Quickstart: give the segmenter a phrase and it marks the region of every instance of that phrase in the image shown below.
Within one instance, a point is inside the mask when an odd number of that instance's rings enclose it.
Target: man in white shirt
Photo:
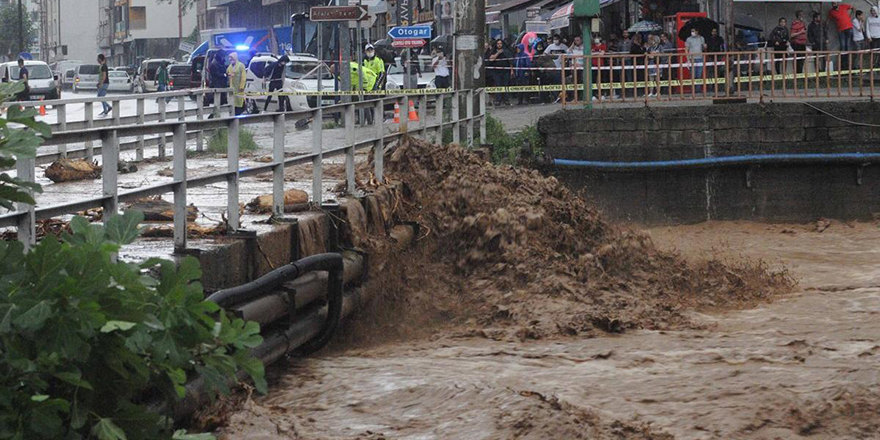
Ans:
[[[700,35],[697,29],[691,29],[691,35],[685,42],[686,50],[689,55],[689,59],[692,67],[692,79],[703,79],[703,59],[702,55],[706,47],[705,39]],[[696,85],[696,93],[702,93],[702,85]]]
[[[865,29],[864,29],[866,41],[869,43],[869,47],[873,50],[880,49],[880,15],[878,15],[878,7],[872,7],[870,11],[870,15],[866,20]],[[880,66],[880,54],[875,54],[874,57],[875,62],[874,67]]]
[[[546,48],[544,53],[549,54],[560,54],[556,58],[554,62],[557,68],[562,69],[562,54],[568,53],[568,47],[561,42],[561,37],[558,35],[554,35],[552,39],[552,43]]]
[[[432,66],[435,73],[435,87],[439,89],[448,88],[451,86],[449,66],[444,50],[442,49],[436,51],[432,62]]]

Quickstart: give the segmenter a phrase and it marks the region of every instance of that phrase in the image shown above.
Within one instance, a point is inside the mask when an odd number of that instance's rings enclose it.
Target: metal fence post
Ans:
[[[443,133],[444,111],[444,106],[446,95],[445,93],[443,94],[437,95],[435,106],[435,117],[437,126],[434,132],[434,142],[442,144],[443,140]]]
[[[19,221],[17,227],[17,236],[19,241],[23,244],[26,251],[36,244],[35,218],[34,205],[23,203],[16,203],[16,210],[25,214]],[[16,169],[17,177],[22,180],[31,183],[35,181],[35,159],[31,158],[19,158],[16,163]],[[33,191],[26,191],[33,196]]]
[[[158,155],[160,159],[164,159],[166,156],[166,136],[164,132],[159,135],[158,146]],[[160,123],[166,121],[166,103],[164,98],[157,98],[159,116],[158,120]]]
[[[467,116],[466,127],[467,137],[466,142],[467,146],[470,150],[474,145],[474,95],[473,90],[468,90],[466,93],[466,118]],[[565,93],[563,90],[563,96]]]
[[[213,96],[214,94],[213,103],[214,105],[212,111],[214,117],[220,117],[221,111],[221,93],[215,89],[214,88]]]
[[[181,95],[179,95],[177,100],[178,106],[179,120],[181,121],[185,121],[186,117],[185,101],[186,97],[187,96]]]
[[[89,101],[84,104],[84,109],[86,126],[90,129],[94,127],[93,102]],[[86,156],[89,161],[92,161],[94,157],[93,146],[93,141],[89,140],[85,142]]]
[[[421,133],[420,135],[422,139],[428,140],[427,127],[428,127],[427,116],[427,105],[428,99],[427,95],[421,95],[419,98],[419,104],[418,113],[420,121]]]
[[[111,115],[112,113],[113,123],[115,125],[120,125],[120,119],[121,113],[120,104],[119,106],[120,101],[118,100],[112,100],[111,102],[112,108]]]
[[[142,98],[138,98],[136,106],[137,108],[137,121],[138,125],[143,125],[145,121],[145,100]],[[136,161],[143,161],[144,157],[144,150],[145,146],[144,139],[144,135],[137,136]]]
[[[458,91],[453,93],[452,110],[451,122],[453,126],[452,142],[456,144],[460,144],[461,139],[460,138],[461,133],[460,126],[460,95]]]
[[[378,183],[382,183],[384,178],[383,174],[384,172],[384,105],[385,99],[381,97],[377,100],[374,119],[374,126],[376,138],[374,146],[374,175],[375,179]]]
[[[225,92],[225,93],[227,97],[227,102],[229,109],[229,116],[232,117],[236,116],[235,113],[235,96],[234,92],[230,90],[231,91]]]
[[[60,131],[66,131],[67,127],[66,116],[66,104],[61,104],[57,106],[57,117]],[[67,158],[67,144],[59,144],[57,148],[59,154],[61,158]]]
[[[399,117],[400,122],[399,127],[399,133],[407,133],[409,130],[408,123],[409,125],[409,101],[407,95],[402,95],[404,96],[398,98],[401,102],[401,104],[398,104],[400,108]]]
[[[240,216],[239,207],[239,140],[240,122],[237,118],[232,120],[228,123],[227,132],[228,136],[227,155],[228,171],[234,173],[227,180],[227,218],[228,226],[231,231],[235,231],[239,229],[240,225],[239,220]]]
[[[200,121],[204,119],[204,91],[196,95],[197,105],[197,120]],[[197,133],[197,139],[196,150],[201,153],[204,149],[204,138],[203,134],[204,130],[199,130]]]
[[[174,214],[173,218],[174,224],[174,248],[175,252],[181,252],[185,250],[187,245],[187,205],[186,140],[186,124],[182,123],[174,127],[173,140],[173,173],[175,185],[173,190],[174,206]]]
[[[346,136],[346,144],[347,146],[345,159],[346,187],[348,194],[353,194],[355,191],[355,117],[355,104],[349,104],[345,106],[344,121]],[[374,119],[382,117],[377,114]]]
[[[312,127],[313,131],[313,147],[312,151],[315,155],[313,159],[313,172],[312,193],[313,202],[317,205],[322,204],[322,181],[323,177],[322,162],[322,158],[323,120],[323,112],[319,102],[318,107],[315,111]]]
[[[486,107],[487,95],[485,89],[481,89],[479,93],[479,98],[480,102],[479,106],[480,128],[480,144],[482,145],[486,143],[487,129],[487,122]]]
[[[280,217],[284,215],[285,202],[284,191],[284,157],[285,135],[285,118],[284,114],[279,114],[274,117],[273,157],[274,166],[273,169],[273,216]]]
[[[119,141],[116,129],[105,133],[102,137],[102,148],[101,152],[102,162],[102,180],[103,196],[109,198],[103,202],[103,220],[105,224],[110,218],[118,213],[118,181],[117,183],[118,171]]]

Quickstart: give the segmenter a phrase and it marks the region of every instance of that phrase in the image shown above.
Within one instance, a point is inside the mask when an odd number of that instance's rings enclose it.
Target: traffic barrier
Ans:
[[[409,100],[409,105],[408,120],[412,122],[419,122],[419,118],[415,108],[415,106],[412,100]]]
[[[401,123],[400,122],[400,107],[398,102],[394,102],[394,115],[393,122],[397,124]]]

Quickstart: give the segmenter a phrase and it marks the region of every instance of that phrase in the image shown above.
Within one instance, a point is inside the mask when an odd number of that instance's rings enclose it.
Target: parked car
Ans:
[[[85,64],[77,67],[74,79],[73,89],[74,93],[78,93],[81,90],[97,90],[97,86],[100,72],[100,65],[96,64]]]
[[[53,74],[47,63],[41,61],[25,60],[25,66],[29,72],[30,98],[37,100],[42,98],[50,100],[55,99],[59,99],[61,94],[60,85],[60,78]],[[19,73],[20,69],[17,62],[8,62],[0,65],[0,81],[5,82],[17,81],[21,78]]]
[[[175,63],[175,60],[169,59],[149,59],[144,61],[138,71],[136,83],[136,92],[143,93],[156,92],[158,89],[158,85],[156,79],[158,69],[161,64],[167,66]]]
[[[192,83],[192,65],[188,64],[175,64],[168,67],[168,70],[170,78],[170,83],[169,85],[171,90],[182,90],[196,87],[198,83]]]
[[[422,89],[426,88],[431,89],[436,88],[434,84],[435,74],[432,65],[432,57],[425,55],[421,55],[417,57],[420,74],[417,77],[417,88]],[[387,69],[387,73],[386,90],[394,90],[404,88],[404,69],[400,57],[396,57],[395,62],[391,67]]]
[[[70,68],[65,71],[62,77],[62,89],[72,89],[74,83],[76,72],[76,68]]]
[[[124,66],[122,67],[116,67],[109,69],[112,71],[122,71],[126,73],[134,82],[134,78],[136,78],[137,74],[137,68],[135,67],[128,66]]]
[[[321,91],[333,91],[335,87],[335,79],[326,63],[320,63],[316,57],[310,54],[289,54],[290,62],[287,64],[282,91],[287,92],[318,91],[317,80],[320,72],[322,80]],[[269,82],[263,78],[266,68],[277,59],[269,55],[258,55],[248,64],[246,92],[268,92]],[[304,111],[317,106],[317,96],[288,96],[293,111]],[[249,108],[254,105],[262,109],[267,98],[260,97],[253,100],[249,104]],[[333,97],[323,97],[321,105],[331,105],[337,102]],[[273,106],[277,106],[278,98],[273,96]]]
[[[132,78],[125,71],[119,70],[113,70],[108,73],[109,77],[108,92],[116,92],[133,93],[134,89],[134,84]]]

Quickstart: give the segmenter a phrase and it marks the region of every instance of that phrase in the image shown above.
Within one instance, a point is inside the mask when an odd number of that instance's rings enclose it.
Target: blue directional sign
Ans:
[[[404,27],[393,27],[388,31],[388,35],[393,39],[428,39],[432,37],[432,28],[429,26],[406,26]]]

